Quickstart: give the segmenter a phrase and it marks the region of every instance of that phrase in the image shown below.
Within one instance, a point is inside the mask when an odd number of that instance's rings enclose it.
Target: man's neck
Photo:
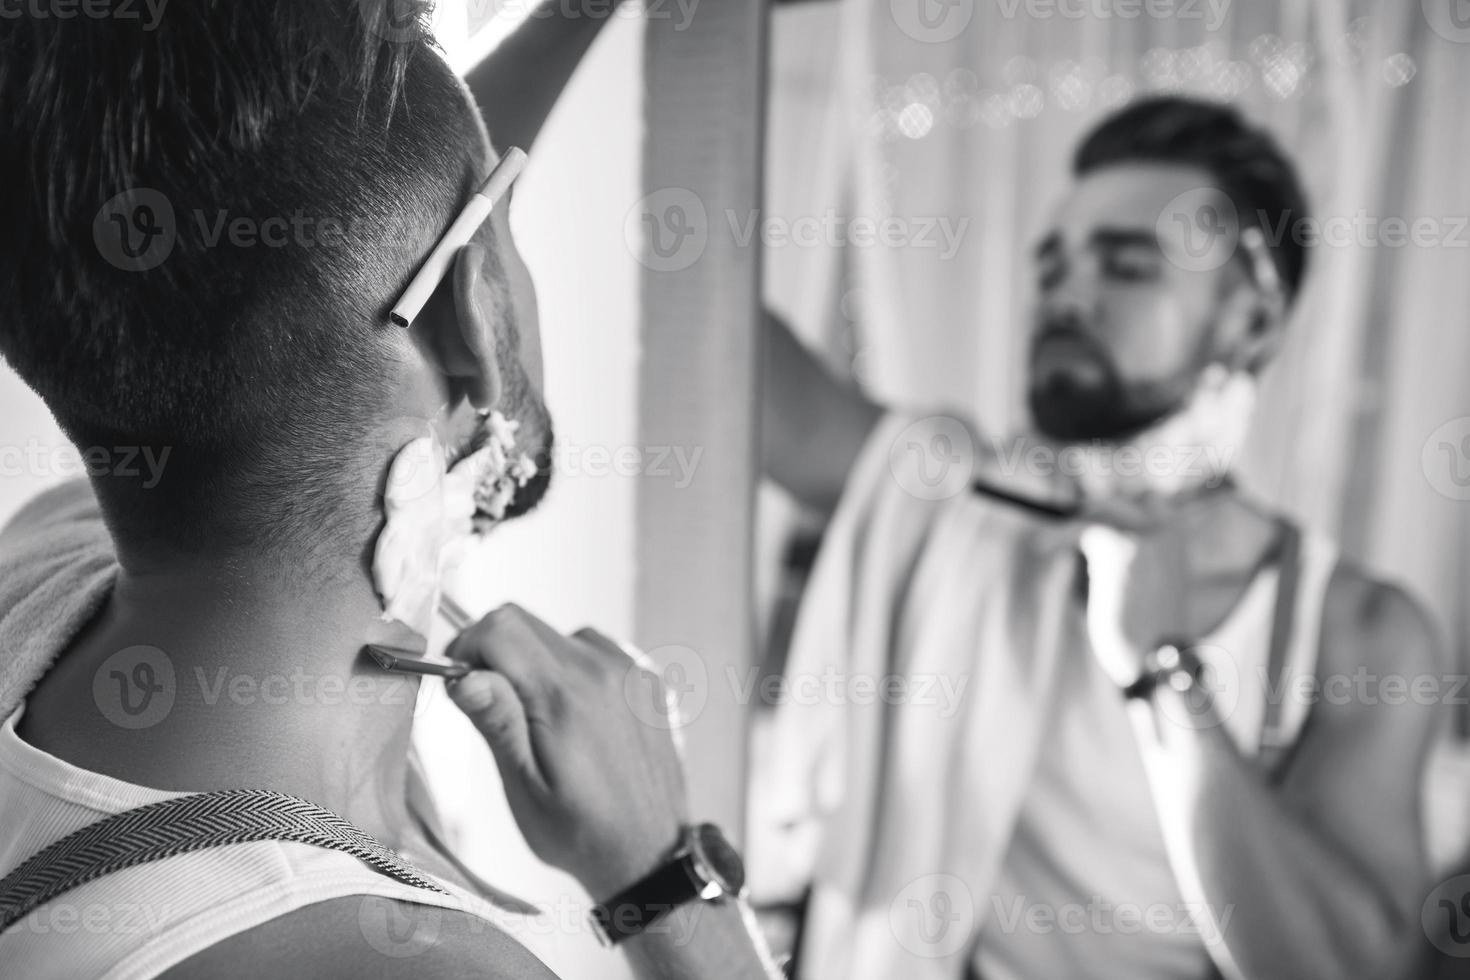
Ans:
[[[302,587],[275,569],[237,563],[195,567],[154,568],[143,574],[122,573],[101,616],[72,644],[29,701],[21,736],[75,764],[160,790],[192,791],[244,787],[273,789],[311,799],[390,842],[403,817],[406,756],[418,685],[416,680],[384,673],[360,654],[361,646],[380,626],[378,601],[365,574],[342,575],[343,585]],[[112,699],[172,696],[172,702],[156,721],[138,729],[118,725]],[[144,676],[109,669],[109,657],[140,645],[154,650],[143,655],[156,662]],[[128,690],[133,679],[151,679],[151,691]]]

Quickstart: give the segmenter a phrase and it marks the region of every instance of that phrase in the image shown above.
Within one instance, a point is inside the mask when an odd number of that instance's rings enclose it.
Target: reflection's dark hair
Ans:
[[[1306,248],[1293,232],[1308,216],[1308,203],[1295,166],[1269,133],[1249,123],[1230,105],[1176,96],[1143,98],[1105,119],[1084,138],[1073,159],[1073,171],[1078,177],[1104,167],[1126,162],[1163,163],[1197,167],[1209,173],[1233,202],[1242,228],[1254,226],[1265,232],[1270,253],[1290,298],[1296,297],[1307,266]]]

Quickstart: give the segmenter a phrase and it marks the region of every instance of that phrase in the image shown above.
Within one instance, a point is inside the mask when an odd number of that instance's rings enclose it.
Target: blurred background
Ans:
[[[768,251],[766,296],[841,370],[885,402],[961,409],[992,433],[1009,432],[1022,420],[1025,331],[1034,290],[1029,253],[1068,178],[1072,148],[1097,119],[1137,94],[1181,92],[1231,101],[1272,130],[1296,159],[1327,240],[1316,250],[1285,350],[1268,372],[1242,482],[1289,513],[1339,539],[1346,554],[1401,580],[1430,606],[1460,663],[1470,645],[1465,599],[1470,582],[1470,385],[1470,233],[1464,226],[1470,211],[1470,119],[1460,96],[1470,85],[1470,7],[1452,0],[1235,0],[1140,3],[1069,0],[869,0],[778,8],[774,27],[766,202],[773,215],[898,216],[909,222],[915,245],[776,249]],[[957,248],[917,247],[923,219],[969,222]],[[1406,241],[1403,227],[1423,222],[1423,244]]]
[[[1100,117],[1142,93],[1183,93],[1229,101],[1271,130],[1297,161],[1321,232],[1282,353],[1268,370],[1240,471],[1243,485],[1301,522],[1336,537],[1345,556],[1401,583],[1427,607],[1440,628],[1449,672],[1462,676],[1470,657],[1470,283],[1469,116],[1458,93],[1470,91],[1470,5],[1456,0],[1182,0],[844,0],[775,8],[764,198],[769,216],[901,220],[903,245],[827,243],[766,249],[765,296],[832,367],[884,403],[963,412],[994,436],[1023,424],[1025,333],[1035,292],[1030,253],[1069,178],[1072,149]],[[761,494],[762,570],[782,566],[768,647],[779,655],[821,528],[768,487]],[[1436,865],[1463,859],[1470,760],[1464,741],[1470,714],[1461,698],[1452,740],[1432,760],[1424,801]]]
[[[1273,129],[1298,159],[1318,216],[1349,223],[1343,243],[1318,247],[1286,350],[1268,375],[1244,482],[1303,521],[1336,535],[1348,554],[1402,580],[1432,609],[1456,664],[1470,651],[1470,399],[1465,378],[1470,365],[1470,181],[1463,176],[1470,153],[1470,9],[1460,0],[1178,0],[1174,3],[1080,0],[825,0],[775,7],[770,18],[763,219],[784,224],[902,217],[915,232],[929,220],[933,246],[912,238],[900,247],[789,238],[764,245],[764,296],[836,370],[887,403],[961,410],[998,435],[1020,422],[1022,349],[1032,293],[1029,252],[1048,208],[1066,184],[1073,144],[1100,116],[1141,92],[1183,91],[1230,100]],[[560,476],[544,508],[504,529],[454,588],[476,612],[513,597],[564,630],[591,624],[615,636],[633,635],[639,575],[638,491],[658,451],[639,429],[643,244],[629,229],[643,196],[646,85],[643,24],[635,4],[619,8],[550,121],[516,194],[511,222],[539,289],[550,405],[557,419]],[[525,939],[562,976],[602,980],[619,975],[580,923],[586,907],[574,882],[536,863],[508,817],[488,753],[435,687],[426,685],[418,739],[470,866],[551,912]],[[772,489],[761,489],[756,527],[752,662],[780,645],[816,529]],[[0,471],[0,520],[40,488],[82,472],[41,403],[7,371],[0,378],[0,446],[31,449],[26,462]],[[435,24],[447,57],[463,70],[531,11],[525,4],[440,0]],[[1420,243],[1405,243],[1386,230],[1385,219],[1430,222]],[[738,233],[714,213],[708,236]],[[617,452],[638,452],[639,467],[613,465]],[[1440,762],[1448,788],[1457,759]],[[749,506],[735,487],[731,509]]]

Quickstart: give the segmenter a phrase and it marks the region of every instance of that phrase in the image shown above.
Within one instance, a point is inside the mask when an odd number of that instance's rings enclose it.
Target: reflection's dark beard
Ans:
[[[527,514],[540,504],[550,487],[553,471],[553,457],[554,435],[549,417],[544,422],[545,435],[543,448],[531,454],[537,466],[536,474],[523,486],[519,488],[505,511],[505,519],[509,520]]]
[[[1099,440],[1115,442],[1124,440],[1153,425],[1182,408],[1184,399],[1179,393],[1161,390],[1157,386],[1125,382],[1107,350],[1085,331],[1069,326],[1051,326],[1039,333],[1033,343],[1031,356],[1033,379],[1028,391],[1028,407],[1038,431],[1063,443]],[[1103,377],[1100,383],[1085,385],[1058,371],[1043,380],[1035,379],[1037,354],[1042,344],[1053,340],[1065,340],[1083,348]]]

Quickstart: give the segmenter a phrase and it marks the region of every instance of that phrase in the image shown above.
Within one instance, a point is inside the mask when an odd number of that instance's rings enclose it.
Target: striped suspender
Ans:
[[[1277,592],[1271,629],[1265,683],[1266,705],[1261,726],[1259,756],[1265,762],[1268,776],[1273,782],[1279,779],[1289,758],[1290,747],[1277,746],[1272,739],[1279,728],[1282,708],[1286,694],[1285,677],[1291,645],[1295,632],[1298,590],[1301,568],[1302,532],[1297,526],[1285,520],[1280,520],[1281,540],[1278,552]],[[1210,980],[1223,980],[1223,975],[1212,965]]]
[[[1273,781],[1281,775],[1290,748],[1277,742],[1285,700],[1289,696],[1287,671],[1293,641],[1296,633],[1297,603],[1301,573],[1302,531],[1289,521],[1280,520],[1282,537],[1279,551],[1277,593],[1270,636],[1264,694],[1266,699],[1259,744],[1259,752]]]
[[[182,796],[115,814],[65,836],[28,858],[0,882],[0,933],[62,893],[112,872],[175,855],[231,844],[272,840],[306,843],[351,854],[375,871],[401,883],[447,895],[446,890],[399,859],[395,853],[336,814],[304,800],[276,792],[257,790],[229,790]]]

